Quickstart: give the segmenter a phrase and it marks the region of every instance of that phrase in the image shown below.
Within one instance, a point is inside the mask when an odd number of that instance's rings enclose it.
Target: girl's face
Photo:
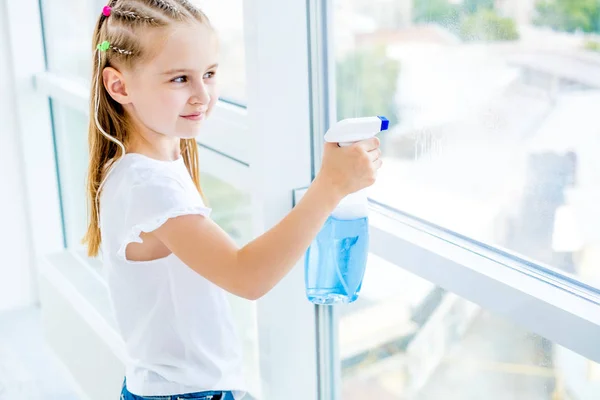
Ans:
[[[211,28],[199,23],[189,23],[174,27],[166,37],[155,34],[148,36],[146,45],[160,47],[155,56],[146,62],[141,62],[130,70],[122,70],[128,101],[122,103],[129,116],[139,128],[167,136],[187,139],[196,137],[203,122],[211,112],[218,98],[216,76],[218,65],[218,45],[216,37]]]

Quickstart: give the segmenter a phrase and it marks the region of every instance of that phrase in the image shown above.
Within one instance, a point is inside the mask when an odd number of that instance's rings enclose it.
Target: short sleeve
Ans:
[[[122,238],[117,254],[122,260],[126,260],[126,249],[129,244],[135,242],[140,243],[144,242],[139,235],[143,232],[151,232],[157,229],[169,219],[184,215],[198,214],[209,217],[212,209],[205,206],[197,190],[186,189],[181,183],[174,179],[162,179],[158,181],[151,181],[134,185],[126,196],[123,206],[124,212]]]

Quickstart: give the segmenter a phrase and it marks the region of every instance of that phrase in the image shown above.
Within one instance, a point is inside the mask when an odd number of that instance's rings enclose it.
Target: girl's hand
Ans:
[[[380,141],[376,136],[369,139],[357,142],[347,147],[340,147],[335,143],[325,142],[322,163],[318,178],[328,182],[331,189],[340,199],[349,194],[370,186],[375,183],[378,170],[382,165],[380,145]]]

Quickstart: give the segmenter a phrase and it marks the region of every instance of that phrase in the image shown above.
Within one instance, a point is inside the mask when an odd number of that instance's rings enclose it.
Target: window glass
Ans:
[[[341,307],[339,337],[342,372],[341,398],[345,400],[358,400],[368,398],[387,400],[398,399],[429,400],[451,399],[478,400],[482,399],[497,400],[513,399],[519,400],[590,399],[600,396],[599,365],[544,338],[523,329],[505,318],[491,313],[474,304],[377,257],[370,256],[360,296],[356,302]]]
[[[86,85],[90,81],[91,67],[91,57],[92,37],[94,26],[103,6],[99,1],[53,0],[41,0],[41,5],[43,20],[45,48],[49,71],[77,80]]]
[[[219,78],[220,98],[233,103],[243,105],[247,103],[246,86],[245,62],[243,0],[221,0],[217,1],[203,0],[192,0],[192,3],[199,5],[208,16],[217,31],[220,43],[220,52],[221,62],[219,68]]]
[[[84,248],[81,241],[87,229],[87,204],[86,186],[88,162],[88,117],[80,112],[62,104],[57,101],[52,101],[52,109],[57,162],[60,185],[61,207],[63,215],[64,227],[67,247],[73,250]]]
[[[250,194],[242,191],[227,183],[207,173],[201,173],[201,184],[209,204],[212,209],[211,218],[222,228],[226,231],[240,247],[252,240],[252,218]],[[258,334],[256,321],[256,303],[239,298],[233,295],[228,296],[231,304],[233,315],[243,347],[244,357],[244,365],[250,393],[249,400],[260,397],[261,392],[258,343]]]
[[[600,228],[593,221],[600,220],[600,209],[594,205],[600,203],[600,127],[597,122],[597,106],[600,102],[600,3],[562,0],[447,0],[334,0],[333,22],[336,81],[337,119],[385,114],[391,121],[390,130],[381,134],[384,164],[376,184],[369,189],[370,198],[477,240],[513,251],[569,274],[574,274],[600,286],[600,270],[597,263],[600,244]]]

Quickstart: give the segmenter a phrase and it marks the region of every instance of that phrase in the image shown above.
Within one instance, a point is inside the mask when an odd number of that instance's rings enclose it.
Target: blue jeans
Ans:
[[[207,391],[174,395],[152,396],[140,396],[130,393],[127,389],[125,380],[124,379],[120,400],[177,400],[181,399],[182,400],[186,399],[191,400],[234,400],[233,394],[229,391]]]

